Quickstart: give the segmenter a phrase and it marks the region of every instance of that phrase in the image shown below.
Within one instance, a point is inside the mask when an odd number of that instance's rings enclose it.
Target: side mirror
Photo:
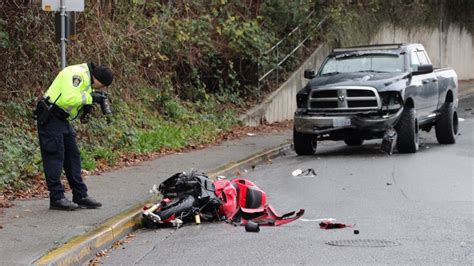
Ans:
[[[304,72],[304,78],[309,79],[311,79],[315,77],[316,75],[315,71],[313,70],[315,69],[305,69]]]
[[[425,65],[419,65],[417,71],[413,71],[412,73],[413,75],[417,75],[431,73],[433,72],[433,65],[431,64],[427,64]]]

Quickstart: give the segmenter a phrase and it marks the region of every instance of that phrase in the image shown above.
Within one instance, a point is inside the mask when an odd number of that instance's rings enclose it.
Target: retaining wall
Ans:
[[[441,67],[448,66],[454,68],[458,76],[458,80],[465,80],[474,79],[474,38],[467,30],[455,25],[451,25],[442,32],[437,28],[431,28],[423,27],[411,29],[404,29],[396,28],[386,23],[377,34],[373,37],[372,44],[383,43],[419,43],[423,44],[432,62],[435,67]]]
[[[253,108],[240,117],[241,121],[250,126],[255,126],[265,122],[270,123],[294,119],[293,118],[293,114],[296,109],[296,93],[305,86],[308,80],[304,78],[304,70],[309,68],[318,69],[327,55],[329,54],[331,50],[327,44],[321,44],[310,56],[277,90],[270,95],[259,105]]]
[[[458,80],[467,80],[474,79],[474,39],[472,35],[464,29],[454,25],[450,26],[441,33],[439,29],[422,27],[415,29],[400,29],[387,24],[382,26],[380,31],[373,37],[372,44],[391,43],[420,43],[424,45],[435,67],[444,66],[449,66],[455,69],[458,75]],[[254,126],[265,122],[269,123],[278,122],[293,119],[293,114],[296,109],[296,93],[305,86],[308,81],[303,76],[305,69],[311,68],[318,69],[326,56],[330,53],[331,49],[328,45],[324,44],[315,50],[315,51],[282,85],[259,105],[246,112],[246,113],[239,118],[247,125]]]

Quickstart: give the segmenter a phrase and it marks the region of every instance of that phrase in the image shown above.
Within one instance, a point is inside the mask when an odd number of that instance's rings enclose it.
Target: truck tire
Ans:
[[[398,152],[403,153],[416,153],[419,147],[419,130],[416,116],[416,112],[414,108],[408,108],[403,111],[402,115],[395,128],[398,134],[397,141],[397,146]]]
[[[442,107],[441,112],[436,119],[435,126],[436,137],[439,144],[454,144],[456,140],[456,136],[458,132],[458,116],[456,111],[452,102],[448,102]]]
[[[352,146],[358,146],[362,145],[364,141],[363,139],[355,138],[349,138],[351,139],[346,139],[343,141],[347,144],[345,145]]]
[[[293,139],[295,152],[299,155],[311,155],[315,154],[317,146],[317,143],[316,136],[312,134],[308,134],[297,132],[295,128],[293,130]]]

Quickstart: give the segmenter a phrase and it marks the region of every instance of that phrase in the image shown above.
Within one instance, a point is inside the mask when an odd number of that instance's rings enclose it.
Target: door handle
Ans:
[[[428,84],[428,81],[427,80],[423,80],[422,83],[423,84]]]
[[[431,81],[435,83],[439,81],[437,79],[433,79],[433,80]]]

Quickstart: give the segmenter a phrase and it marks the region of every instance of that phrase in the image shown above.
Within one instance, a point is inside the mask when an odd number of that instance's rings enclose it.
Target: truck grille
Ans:
[[[313,89],[308,100],[309,111],[325,111],[325,113],[355,113],[367,111],[367,112],[377,110],[381,108],[381,102],[377,90],[371,87],[355,86],[346,86],[344,87],[336,87],[325,89]]]

